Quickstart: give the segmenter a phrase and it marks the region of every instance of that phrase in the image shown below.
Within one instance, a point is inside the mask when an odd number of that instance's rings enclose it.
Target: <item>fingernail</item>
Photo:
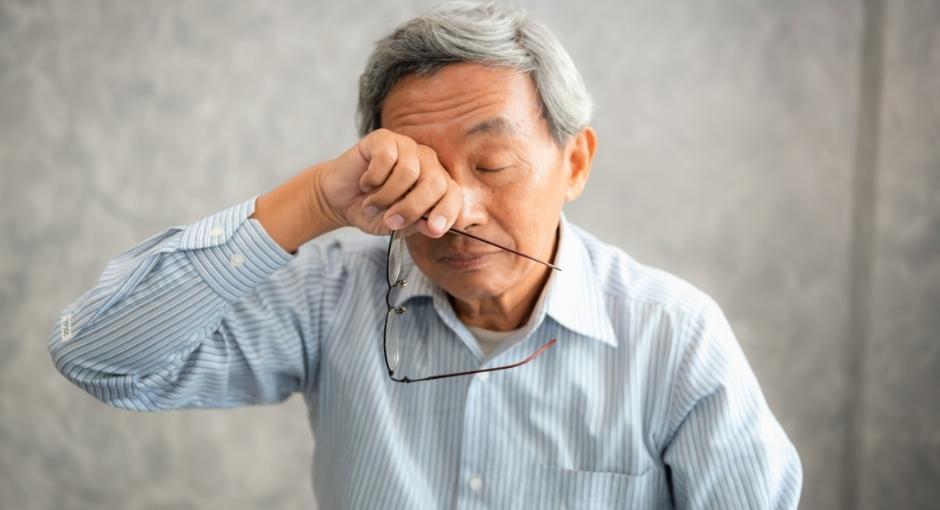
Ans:
[[[393,230],[397,230],[401,228],[404,224],[404,218],[400,215],[397,214],[390,217],[386,220],[386,223],[389,228]]]
[[[437,233],[441,233],[445,230],[446,222],[446,218],[441,215],[437,215],[430,220],[429,225],[432,230]]]
[[[376,215],[379,211],[380,210],[376,207],[372,206],[366,206],[363,211],[368,217],[372,217]]]
[[[374,188],[370,186],[366,185],[362,185],[361,188],[361,190],[365,193],[370,193]]]

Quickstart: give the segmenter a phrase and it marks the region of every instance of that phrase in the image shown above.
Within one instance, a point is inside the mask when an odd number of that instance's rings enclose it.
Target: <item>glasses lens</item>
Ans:
[[[390,309],[387,315],[385,325],[385,348],[386,359],[389,369],[393,372],[397,370],[400,357],[399,323],[396,309]]]
[[[403,243],[401,231],[394,231],[391,235],[388,256],[388,282],[389,286],[395,286],[400,277],[404,243]]]

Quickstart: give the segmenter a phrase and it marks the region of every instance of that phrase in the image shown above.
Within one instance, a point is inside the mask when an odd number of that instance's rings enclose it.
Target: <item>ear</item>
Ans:
[[[567,185],[565,195],[565,202],[572,202],[580,196],[587,182],[596,148],[597,141],[595,131],[588,125],[569,140],[565,150],[565,155],[567,170]]]

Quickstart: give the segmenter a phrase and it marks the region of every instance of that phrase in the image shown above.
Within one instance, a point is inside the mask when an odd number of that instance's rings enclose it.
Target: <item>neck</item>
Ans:
[[[502,295],[470,301],[459,300],[449,296],[452,305],[459,319],[466,325],[498,331],[508,331],[520,328],[528,321],[550,276],[551,269],[529,260],[530,267],[520,283],[513,286]],[[544,260],[552,261],[558,245],[558,232],[556,228],[556,234]]]

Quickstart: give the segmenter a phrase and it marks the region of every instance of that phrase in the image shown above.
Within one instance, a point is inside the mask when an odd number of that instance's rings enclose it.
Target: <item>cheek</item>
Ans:
[[[537,171],[523,170],[516,176],[501,183],[495,183],[490,189],[493,197],[491,214],[503,220],[526,225],[530,227],[556,219],[561,206],[565,203],[565,185],[560,169],[552,169]]]
[[[497,191],[501,202],[492,213],[520,251],[545,256],[545,248],[551,244],[559,216],[565,201],[565,185],[560,167],[540,172],[535,172]]]

